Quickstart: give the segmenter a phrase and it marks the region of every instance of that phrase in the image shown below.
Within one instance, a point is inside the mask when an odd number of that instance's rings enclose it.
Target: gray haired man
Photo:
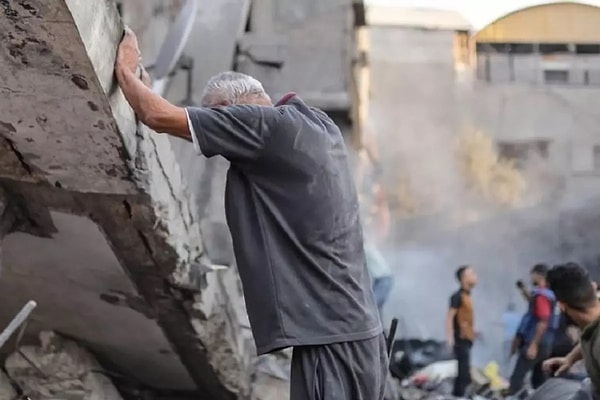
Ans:
[[[220,74],[210,80],[203,95],[201,108],[179,108],[150,91],[135,75],[139,60],[137,40],[131,31],[127,31],[118,51],[116,75],[123,93],[142,122],[157,132],[163,132],[191,142],[197,151],[207,157],[220,155],[230,161],[225,198],[225,208],[258,354],[263,354],[293,346],[291,400],[383,400],[387,372],[387,358],[384,339],[366,267],[357,196],[342,135],[331,119],[324,113],[308,106],[294,94],[289,94],[275,106],[258,81],[246,75],[230,72]]]

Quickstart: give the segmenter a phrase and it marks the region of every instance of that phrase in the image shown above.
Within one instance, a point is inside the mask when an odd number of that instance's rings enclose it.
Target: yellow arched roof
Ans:
[[[600,7],[580,3],[562,2],[534,6],[522,9],[508,14],[494,21],[476,33],[474,37],[477,42],[504,43],[600,43]]]

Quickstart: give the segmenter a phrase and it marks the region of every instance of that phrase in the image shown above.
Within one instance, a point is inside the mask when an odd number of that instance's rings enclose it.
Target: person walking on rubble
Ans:
[[[201,107],[182,108],[171,104],[145,86],[136,75],[140,56],[135,35],[127,29],[117,54],[116,75],[123,93],[141,122],[153,130],[186,140],[205,157],[222,156],[230,161],[225,194],[225,209],[254,338],[258,354],[265,354],[293,346],[290,391],[292,400],[383,400],[388,367],[385,339],[374,299],[366,266],[357,195],[343,138],[338,127],[324,112],[308,106],[296,94],[288,94],[274,106],[258,80],[240,73],[228,72],[218,74],[209,81],[202,96]]]
[[[471,293],[477,282],[477,277],[472,267],[468,266],[461,266],[456,272],[456,277],[460,285],[460,289],[451,296],[448,314],[446,323],[447,339],[449,347],[453,349],[457,362],[457,376],[454,383],[453,396],[460,397],[464,397],[467,389],[471,382],[471,363],[470,354],[476,335],[474,328],[474,314]]]
[[[531,372],[535,365],[549,357],[558,321],[555,311],[556,301],[554,294],[547,286],[546,275],[548,271],[548,267],[542,263],[533,267],[530,274],[534,289],[528,293],[522,289],[523,294],[529,301],[528,309],[523,318],[513,341],[511,353],[517,355],[517,360],[510,379],[510,385],[508,393],[512,395],[519,393],[523,388],[526,375]],[[534,379],[531,384],[535,389],[543,383]]]
[[[583,359],[586,371],[591,381],[591,394],[594,400],[600,400],[600,301],[596,293],[597,289],[596,283],[591,280],[586,269],[575,263],[554,266],[548,273],[549,288],[555,293],[558,306],[582,331],[579,342],[567,356],[548,359],[543,364],[544,371],[558,377],[568,372],[575,363]]]

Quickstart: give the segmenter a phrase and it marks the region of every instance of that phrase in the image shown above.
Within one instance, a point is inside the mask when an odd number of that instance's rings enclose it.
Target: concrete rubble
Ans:
[[[286,366],[290,355],[266,357],[257,362],[223,211],[223,195],[227,162],[197,157],[188,143],[157,135],[139,124],[113,79],[113,64],[123,27],[117,6],[132,19],[144,15],[145,21],[132,21],[143,48],[161,41],[177,3],[160,0],[70,0],[46,1],[0,0],[0,121],[0,327],[4,326],[27,301],[34,300],[40,305],[30,319],[24,339],[29,343],[40,335],[42,345],[22,348],[24,354],[49,368],[48,377],[57,374],[72,380],[58,386],[33,372],[21,355],[9,354],[6,345],[0,352],[10,376],[34,396],[63,391],[84,397],[109,387],[101,377],[77,366],[78,360],[91,364],[110,362],[111,371],[157,390],[175,389],[201,397],[220,399],[282,399],[287,395]],[[204,5],[199,13],[193,36],[203,40],[190,44],[188,53],[198,59],[194,67],[194,93],[198,92],[210,75],[235,65],[237,42],[250,17],[250,0],[227,0]],[[333,59],[330,75],[339,80],[334,97],[350,97],[350,87],[343,87],[351,68],[351,53],[344,46],[353,44],[345,36],[353,2],[335,0],[346,9],[335,26],[324,22],[323,10],[313,10],[310,19],[328,29],[339,30],[327,56]],[[294,52],[315,50],[299,40],[305,35],[295,28],[289,60],[294,61]],[[301,69],[284,69],[287,79],[272,79],[272,69],[261,64],[262,79],[284,84]],[[272,16],[266,2],[251,15],[256,21]],[[302,79],[312,85],[301,90],[316,96],[320,90],[312,79]],[[349,109],[337,109],[336,116],[348,123]],[[230,269],[206,273],[212,264],[227,265]],[[161,19],[156,29],[144,30],[151,18]],[[252,69],[252,61],[241,56],[240,67]],[[56,331],[74,341],[65,341],[46,332]],[[296,2],[285,2],[285,10],[295,7]],[[152,61],[153,54],[144,50],[144,57]],[[85,343],[86,351],[74,343]],[[185,96],[173,93],[177,101]],[[259,47],[271,45],[260,40]]]
[[[16,399],[17,395],[16,391],[12,385],[12,383],[7,375],[0,369],[0,400],[12,400]]]
[[[73,341],[61,337],[52,332],[41,332],[40,337],[40,346],[24,346],[8,357],[5,363],[5,368],[8,374],[24,395],[34,400],[39,399],[103,400],[121,400],[121,396],[96,359],[84,348]]]
[[[189,145],[184,154],[175,151],[170,141],[137,124],[134,115],[113,80],[114,56],[123,30],[114,0],[85,1],[71,0],[66,1],[0,1],[0,38],[6,45],[0,53],[0,92],[3,98],[0,110],[0,187],[8,200],[1,203],[17,205],[8,213],[3,210],[2,267],[0,325],[4,325],[24,302],[34,298],[39,305],[27,335],[52,328],[90,344],[92,352],[117,364],[119,371],[151,387],[196,391],[220,399],[234,399],[249,393],[249,362],[253,349],[241,314],[245,313],[236,270],[207,275],[193,266],[210,263],[200,227],[201,218],[189,180],[201,179],[183,173],[192,170],[210,177],[222,170],[201,168]],[[206,186],[202,193],[209,196],[214,186]],[[67,292],[73,297],[67,300],[59,294]]]

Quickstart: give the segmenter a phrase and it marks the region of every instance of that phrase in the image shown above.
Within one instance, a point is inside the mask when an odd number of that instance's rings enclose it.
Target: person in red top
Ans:
[[[549,268],[543,264],[538,264],[531,269],[531,279],[534,287],[530,292],[519,281],[518,286],[523,296],[529,303],[529,307],[521,322],[513,343],[512,354],[518,353],[518,358],[512,375],[510,379],[510,394],[516,394],[523,388],[524,378],[536,365],[549,357],[554,339],[556,317],[555,312],[556,302],[554,294],[547,286],[546,275]],[[543,383],[543,379],[532,380],[532,385],[535,389]]]

